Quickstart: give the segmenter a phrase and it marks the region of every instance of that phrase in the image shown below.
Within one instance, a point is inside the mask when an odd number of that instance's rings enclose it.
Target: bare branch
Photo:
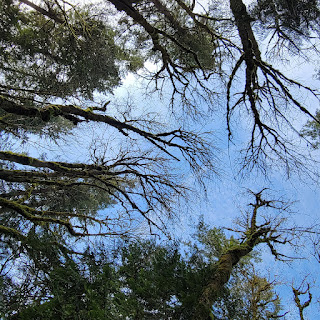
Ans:
[[[294,286],[292,286],[292,290],[294,295],[294,300],[297,307],[299,311],[300,320],[304,320],[305,319],[303,314],[305,309],[309,306],[312,300],[312,295],[310,291],[310,287],[309,283],[304,291],[302,288],[302,285],[304,284],[301,284],[297,290]],[[298,296],[303,295],[307,294],[308,292],[308,298],[303,304]]]

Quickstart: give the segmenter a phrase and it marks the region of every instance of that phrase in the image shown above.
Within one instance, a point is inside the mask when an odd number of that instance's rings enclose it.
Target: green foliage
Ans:
[[[302,38],[309,37],[312,32],[318,32],[319,28],[320,16],[319,0],[313,0],[308,1],[302,0],[279,0],[275,1],[259,0],[251,6],[251,15],[259,21],[264,27],[268,26],[268,29],[274,29],[278,36],[289,43],[294,40],[298,41]],[[295,46],[292,42],[291,46]]]
[[[154,62],[161,62],[163,58],[163,54],[154,49],[154,45],[158,42],[166,51],[165,55],[168,55],[168,59],[183,73],[188,74],[196,71],[205,72],[212,72],[220,67],[215,55],[217,47],[212,35],[204,31],[180,6],[176,1],[166,1],[165,6],[158,1],[147,2],[139,4],[139,12],[145,17],[147,22],[152,21],[151,25],[157,30],[163,31],[162,36],[151,44],[149,35],[142,29],[137,27],[140,22],[129,20],[125,18],[120,19],[119,33],[122,33],[121,38],[125,45],[127,43],[133,44],[133,47],[138,48],[140,53],[146,60],[149,59]],[[214,21],[206,21],[207,28],[215,28]],[[185,1],[189,6],[192,2]],[[164,34],[170,34],[169,38]]]
[[[223,253],[228,245],[228,241],[224,233],[221,229],[215,228],[209,229],[207,225],[206,225],[201,221],[198,226],[198,231],[196,235],[198,241],[204,246],[203,255],[209,258],[211,262],[216,261]]]
[[[192,319],[193,313],[198,303],[201,293],[209,278],[215,271],[215,258],[208,262],[200,250],[195,250],[195,246],[190,246],[183,248],[187,255],[179,254],[179,246],[175,243],[160,245],[153,241],[130,241],[123,243],[112,251],[106,250],[103,246],[93,251],[89,250],[80,258],[75,260],[67,259],[55,264],[46,274],[42,284],[46,292],[40,299],[25,307],[23,299],[17,309],[21,311],[17,314],[12,313],[10,319],[132,319]],[[272,284],[253,273],[251,265],[247,262],[237,269],[230,282],[221,292],[213,308],[212,315],[214,319],[220,320],[269,319],[267,315],[278,315],[280,310],[279,299],[274,294]],[[228,241],[225,235],[218,229],[211,230],[206,228],[208,240],[205,236],[204,225],[198,235],[203,241],[197,242],[198,247],[204,246],[208,249],[204,255],[209,255],[209,242],[213,256],[219,255],[220,249]],[[257,309],[251,301],[256,301],[261,304]],[[254,314],[260,316],[254,319]]]
[[[0,98],[28,106],[44,107],[43,101],[71,98],[92,98],[95,91],[104,92],[111,91],[120,84],[120,78],[127,70],[134,71],[143,66],[140,57],[134,54],[134,50],[126,51],[115,43],[115,33],[101,18],[93,6],[72,8],[62,13],[58,4],[53,2],[42,2],[43,9],[53,15],[53,19],[14,0],[0,0]],[[57,140],[62,134],[69,133],[72,126],[71,122],[59,116],[51,117],[48,122],[40,118],[8,113],[0,109],[0,129],[2,138],[6,139],[13,135],[22,142],[26,141],[30,132]]]
[[[311,139],[312,143],[313,141],[312,146],[317,149],[319,148],[320,142],[320,110],[318,110],[315,115],[315,117],[317,120],[318,121],[314,120],[309,121],[306,123],[301,131],[301,134],[307,138]]]
[[[123,280],[123,286],[129,288],[127,295],[130,304],[134,306],[131,316],[146,319],[164,319],[162,318],[186,319],[191,316],[193,308],[199,297],[206,278],[208,275],[208,270],[206,265],[196,265],[192,262],[184,261],[178,252],[178,248],[174,245],[170,247],[164,247],[156,245],[152,242],[146,242],[144,243],[133,243],[123,249],[121,258],[122,262],[119,270],[120,276]]]
[[[69,10],[65,22],[59,23],[36,11],[31,11],[11,0],[0,0],[0,23],[2,27],[0,66],[2,75],[0,86],[0,91],[11,94],[16,90],[14,94],[28,99],[38,97],[56,97],[63,98],[76,95],[91,99],[94,90],[101,91],[112,90],[120,81],[120,71],[117,61],[126,60],[130,61],[130,55],[115,44],[114,39],[115,35],[111,28],[107,27],[105,23],[95,17],[95,13],[90,7],[73,10]],[[58,7],[52,4],[50,8],[60,19]],[[133,57],[136,67],[140,66],[137,62],[138,57]]]
[[[68,212],[73,212],[84,213],[91,216],[95,216],[99,210],[103,210],[112,204],[113,202],[110,195],[106,194],[106,192],[100,189],[90,186],[90,180],[85,180],[89,185],[67,186],[68,187],[58,186],[48,186],[42,185],[35,189],[31,194],[28,201],[30,206],[38,208],[42,208],[42,210],[56,211],[59,212],[63,211]]]
[[[191,52],[187,55],[179,46],[172,44],[167,47],[168,52],[172,57],[177,65],[181,66],[185,72],[191,72],[195,70],[211,71],[217,69],[217,62],[214,56],[216,46],[212,39],[210,35],[206,34],[197,26],[193,26],[189,28],[188,32],[181,32],[181,34],[178,34],[178,41],[185,49],[185,50]]]
[[[275,285],[263,277],[261,277],[256,273],[252,264],[247,261],[241,268],[237,268],[230,281],[225,288],[218,300],[213,306],[213,312],[216,319],[223,320],[227,320],[231,319],[236,320],[244,320],[248,319],[257,320],[270,320],[276,317],[280,318],[282,306],[279,298],[275,291]]]

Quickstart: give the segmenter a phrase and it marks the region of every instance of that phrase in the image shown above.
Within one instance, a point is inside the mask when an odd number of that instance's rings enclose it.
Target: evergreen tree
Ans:
[[[181,194],[186,190],[178,181],[176,175],[168,173],[172,159],[177,160],[180,156],[188,161],[193,169],[198,170],[202,163],[210,164],[209,152],[203,139],[195,134],[181,129],[164,131],[162,126],[147,118],[140,120],[124,118],[120,120],[105,113],[109,101],[102,106],[94,103],[93,97],[96,92],[112,92],[126,72],[139,69],[143,63],[135,48],[127,49],[116,41],[117,35],[106,22],[103,15],[93,6],[76,7],[63,1],[43,1],[39,5],[29,1],[0,0],[1,44],[0,67],[0,132],[3,142],[0,153],[0,200],[1,210],[0,227],[1,239],[12,246],[11,252],[17,243],[26,252],[37,246],[29,241],[47,232],[54,240],[47,244],[57,243],[64,246],[70,242],[70,237],[80,237],[94,235],[121,235],[131,232],[133,221],[146,220],[151,227],[157,225],[149,216],[152,210],[170,209],[169,200],[172,194]],[[28,153],[28,138],[35,134],[56,140],[63,134],[71,134],[73,128],[86,122],[100,123],[117,131],[128,144],[139,139],[149,143],[148,148],[143,141],[135,148],[123,147],[115,158],[101,155],[101,149],[88,162],[76,163],[66,154],[67,161],[51,161],[44,158],[11,151],[11,142],[24,144]],[[110,213],[103,212],[107,207]],[[87,152],[95,154],[92,149]],[[117,205],[117,209],[110,210]]]
[[[184,247],[184,254],[180,254],[181,248],[175,243],[160,245],[153,241],[127,241],[116,247],[114,251],[106,250],[103,245],[95,249],[88,249],[83,256],[75,260],[68,257],[55,261],[49,257],[50,268],[45,269],[39,266],[43,273],[41,278],[37,272],[29,275],[39,281],[36,285],[27,278],[9,292],[3,313],[13,319],[56,319],[169,319],[240,319],[271,319],[281,316],[281,307],[279,297],[275,294],[273,284],[256,274],[251,262],[256,254],[253,250],[258,244],[267,243],[275,256],[281,257],[276,245],[283,243],[281,233],[271,227],[271,221],[260,226],[256,225],[258,210],[264,207],[280,210],[283,204],[264,200],[258,192],[253,203],[253,209],[248,221],[247,229],[242,232],[243,238],[227,238],[221,230],[208,228],[201,223],[196,237],[197,241]],[[33,294],[33,300],[28,307],[30,294],[38,292],[38,296]],[[16,302],[16,309],[11,307]],[[3,287],[2,292],[9,290]],[[30,270],[40,270],[36,267]]]
[[[283,164],[288,171],[306,167],[305,149],[300,154],[295,139],[302,137],[294,122],[298,115],[310,120],[304,135],[314,138],[319,119],[298,96],[303,92],[318,98],[316,91],[290,78],[273,66],[268,50],[264,51],[258,37],[261,33],[270,38],[273,52],[277,52],[282,43],[289,44],[279,52],[281,60],[289,52],[301,55],[305,46],[318,34],[319,5],[317,1],[259,1],[249,9],[242,0],[214,1],[206,8],[198,9],[194,1],[172,0],[148,0],[144,1],[108,0],[102,8],[91,6],[76,7],[63,0],[46,0],[36,4],[27,0],[0,0],[0,132],[2,140],[0,155],[0,218],[2,290],[4,314],[13,317],[71,318],[77,316],[84,318],[114,317],[151,318],[173,316],[194,320],[229,317],[245,303],[227,285],[235,270],[257,245],[264,243],[277,259],[283,258],[276,246],[289,242],[276,219],[266,219],[261,225],[257,221],[257,212],[261,207],[278,208],[274,201],[265,201],[258,192],[239,240],[220,241],[219,234],[201,243],[206,247],[213,241],[215,254],[204,256],[193,255],[188,261],[175,251],[148,243],[129,245],[122,249],[120,266],[114,260],[103,263],[93,272],[96,263],[74,258],[80,245],[73,245],[76,239],[92,236],[123,236],[130,233],[133,221],[144,222],[165,232],[165,218],[172,218],[171,201],[176,196],[183,196],[186,189],[180,176],[174,173],[172,163],[177,160],[187,161],[196,173],[214,172],[213,158],[206,141],[196,133],[179,128],[164,129],[165,125],[148,118],[138,119],[109,114],[108,104],[94,103],[95,92],[112,92],[127,72],[141,70],[149,62],[153,62],[155,71],[141,74],[153,82],[155,91],[169,82],[172,88],[171,105],[176,112],[177,100],[195,115],[201,108],[199,101],[214,102],[225,105],[227,136],[231,141],[234,132],[233,119],[239,115],[249,121],[243,136],[248,137],[242,156],[241,170],[259,168],[265,173],[273,165]],[[86,162],[63,161],[12,151],[11,142],[27,143],[29,135],[37,134],[55,139],[87,123],[106,125],[124,139],[126,146],[117,156],[98,155]],[[245,316],[271,318],[279,313],[279,302],[267,280],[251,276],[239,282],[251,293]],[[15,282],[10,269],[15,263],[20,272],[34,270],[33,275],[22,284]],[[23,310],[22,305],[29,302],[32,294],[40,298],[29,309]],[[271,307],[261,309],[260,299],[266,299]],[[106,285],[101,296],[99,289],[105,279]],[[234,296],[237,301],[236,305],[230,303]],[[41,279],[40,283],[33,283],[34,279]],[[234,288],[241,286],[234,280]]]
[[[287,169],[306,166],[306,156],[298,149],[295,137],[300,137],[292,116],[298,114],[302,117],[317,121],[307,105],[298,97],[301,93],[318,98],[316,90],[304,85],[289,77],[274,65],[275,59],[286,59],[289,53],[308,59],[314,58],[317,53],[317,46],[312,43],[318,37],[319,27],[318,21],[319,9],[319,1],[257,1],[256,5],[247,7],[242,0],[232,0],[225,2],[213,1],[205,8],[195,7],[196,1],[179,0],[162,2],[157,0],[140,1],[110,0],[117,10],[127,16],[119,21],[125,25],[123,35],[136,39],[148,56],[154,57],[160,66],[149,77],[156,81],[156,88],[160,87],[159,83],[167,81],[172,85],[172,101],[179,101],[186,111],[197,114],[201,108],[198,101],[206,101],[209,106],[224,106],[227,116],[226,125],[230,141],[236,129],[232,126],[238,115],[245,117],[248,123],[246,133],[248,139],[242,150],[242,170],[258,168],[267,173],[273,164],[284,165]],[[271,39],[267,47],[259,42],[261,34],[266,38]],[[189,39],[193,39],[188,46],[182,34]],[[204,61],[211,61],[212,65],[207,68]],[[203,45],[207,46],[208,51],[198,48]],[[172,103],[175,108],[178,104]]]
[[[215,272],[217,262],[221,256],[220,249],[229,246],[229,241],[221,231],[216,229],[201,231],[202,240],[207,235],[218,247],[209,246],[213,251],[209,253],[209,247],[202,254],[200,248],[204,243],[199,243],[185,250],[187,255],[181,256],[177,244],[171,243],[164,245],[157,244],[153,241],[128,241],[117,247],[113,253],[98,249],[85,255],[77,264],[69,260],[60,266],[55,266],[44,281],[47,291],[42,300],[35,301],[27,308],[21,300],[21,311],[8,319],[159,319],[192,319],[203,288],[206,284],[211,274]],[[223,320],[232,319],[272,319],[276,316],[280,317],[280,301],[273,290],[273,285],[264,278],[257,275],[252,269],[249,257],[237,267],[232,274],[231,280],[220,292],[212,307],[211,318]],[[21,285],[20,292],[27,287]],[[14,297],[13,291],[9,296]]]
[[[319,147],[320,129],[320,125],[319,121],[320,117],[320,113],[318,109],[315,116],[317,120],[312,120],[307,122],[302,129],[301,132],[302,135],[308,138],[312,141],[312,146],[317,149]]]

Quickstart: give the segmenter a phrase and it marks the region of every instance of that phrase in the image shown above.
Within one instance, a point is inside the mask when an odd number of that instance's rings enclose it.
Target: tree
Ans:
[[[303,290],[303,284],[304,286],[303,282],[298,288],[295,288],[292,284],[292,290],[294,297],[295,304],[299,311],[300,320],[304,320],[304,311],[310,304],[312,300],[312,295],[310,291],[310,286],[308,283],[305,290]],[[299,296],[307,294],[308,292],[308,298],[303,303],[301,300]]]
[[[320,127],[319,122],[320,114],[319,109],[316,113],[315,118],[316,116],[317,121],[315,120],[308,121],[304,126],[301,131],[301,134],[309,138],[312,142],[312,146],[317,149],[319,147]]]
[[[238,320],[251,319],[265,319],[284,318],[285,313],[281,312],[282,309],[280,297],[274,291],[276,285],[265,278],[258,275],[254,269],[253,265],[248,264],[236,269],[233,273],[233,276],[226,287],[227,287],[227,293],[225,297],[223,294],[213,306],[213,314],[216,319],[234,319]]]
[[[312,57],[311,48],[317,49],[312,43],[314,29],[318,32],[318,2],[292,1],[278,1],[268,2],[258,1],[257,5],[250,12],[242,0],[229,0],[227,9],[219,7],[220,2],[215,1],[207,8],[195,9],[195,2],[186,2],[181,0],[161,2],[152,0],[140,2],[123,0],[119,1],[110,1],[117,10],[128,17],[121,20],[126,26],[128,32],[139,29],[141,36],[137,37],[136,32],[132,35],[141,42],[144,51],[148,50],[149,55],[160,61],[160,66],[150,77],[156,81],[156,88],[160,87],[159,83],[167,78],[173,87],[172,99],[181,99],[183,105],[198,111],[199,99],[206,97],[217,105],[226,100],[226,123],[229,139],[232,140],[234,130],[232,123],[238,112],[246,117],[248,123],[247,144],[243,151],[242,162],[242,169],[260,168],[266,172],[271,165],[282,163],[289,170],[297,167],[304,168],[306,155],[298,150],[296,140],[287,138],[292,135],[299,138],[299,130],[293,125],[292,115],[298,113],[312,120],[319,121],[296,96],[298,90],[317,98],[317,91],[295,81],[273,66],[265,57],[271,55],[261,53],[260,45],[257,40],[257,35],[262,28],[265,35],[272,35],[271,46],[275,51],[283,42],[295,45],[295,54]],[[197,47],[199,43],[191,33],[195,28],[202,38],[209,37],[211,44],[211,57],[214,67],[209,68],[203,67]],[[195,39],[189,48],[184,42],[181,29],[189,37]],[[299,38],[300,43],[285,35],[289,31]],[[184,56],[184,62],[178,59],[176,52]],[[289,51],[286,45],[283,51],[278,53],[284,55]],[[286,21],[292,24],[287,26],[280,21]],[[294,14],[291,10],[296,10],[294,20],[290,15]],[[221,94],[225,94],[225,99],[221,99]],[[303,50],[305,44],[309,51]],[[294,28],[299,22],[299,28]]]
[[[8,319],[57,319],[162,319],[166,318],[179,319],[192,319],[197,317],[196,310],[203,291],[211,280],[214,274],[219,277],[219,266],[223,258],[241,244],[235,238],[228,238],[220,229],[209,229],[201,223],[197,235],[198,241],[184,248],[185,254],[180,253],[181,248],[176,243],[158,244],[154,241],[128,241],[116,246],[113,252],[102,247],[94,250],[87,251],[78,264],[70,260],[55,266],[43,280],[46,293],[37,301],[33,300],[30,306],[25,307],[26,301],[21,301],[20,311]],[[222,286],[217,293],[213,306],[208,309],[212,319],[272,319],[276,317],[281,318],[280,300],[274,292],[273,285],[255,272],[252,263],[255,253],[238,264],[231,273],[231,281]]]
[[[171,106],[176,113],[177,99],[195,113],[200,109],[199,101],[218,101],[224,95],[227,136],[230,142],[234,134],[233,121],[239,114],[248,121],[247,131],[242,135],[247,137],[241,169],[259,168],[267,171],[269,165],[283,163],[288,172],[297,167],[303,168],[306,164],[305,150],[299,152],[295,138],[301,136],[293,120],[297,114],[316,123],[320,122],[297,97],[303,92],[319,99],[316,91],[290,78],[272,65],[257,36],[262,30],[272,38],[269,47],[275,51],[282,43],[286,43],[285,54],[294,43],[294,54],[302,54],[304,46],[318,30],[318,1],[308,9],[303,1],[260,1],[249,10],[242,0],[229,0],[227,9],[215,6],[214,1],[209,7],[198,10],[194,2],[150,0],[145,1],[109,0],[103,9],[108,13],[102,16],[101,9],[91,6],[79,9],[63,0],[41,1],[39,5],[26,0],[17,1],[2,0],[1,12],[0,103],[0,126],[3,142],[0,153],[0,196],[1,214],[0,231],[3,251],[1,272],[9,276],[3,280],[4,285],[15,286],[10,277],[11,262],[19,262],[25,257],[32,267],[45,275],[58,276],[57,300],[40,307],[45,309],[68,298],[63,295],[63,286],[87,295],[85,275],[73,260],[75,254],[82,255],[75,240],[91,236],[127,236],[140,221],[146,221],[152,233],[155,227],[165,233],[166,219],[172,217],[171,202],[173,197],[183,195],[187,189],[172,169],[172,163],[178,160],[189,163],[195,173],[214,172],[212,157],[206,141],[200,136],[183,128],[168,128],[148,117],[141,119],[112,114],[112,102],[94,102],[97,92],[113,91],[127,71],[138,71],[154,84],[155,89],[163,87],[169,82],[172,88]],[[148,311],[153,317],[156,312],[186,312],[191,319],[209,319],[214,315],[212,307],[220,300],[235,267],[260,244],[266,244],[276,258],[283,258],[275,246],[290,243],[283,228],[279,231],[280,221],[269,218],[259,225],[256,214],[261,207],[280,209],[283,203],[264,200],[261,192],[254,194],[255,198],[238,240],[232,239],[211,263],[207,263],[204,271],[195,272],[196,266],[183,262],[181,268],[186,271],[186,282],[194,285],[195,296],[186,295],[185,287],[179,298],[184,309],[178,305],[172,311],[170,299],[162,292],[157,292],[156,296],[146,293],[140,285],[126,295],[117,285],[115,289],[121,299],[130,299],[133,309],[114,312],[122,315],[128,312],[139,318]],[[14,151],[9,145],[15,142],[26,143],[32,134],[50,136],[55,139],[75,128],[80,128],[88,123],[104,125],[118,134],[125,144],[116,156],[107,157],[106,152],[93,150],[90,162],[63,161]],[[66,305],[66,315],[84,309],[81,295]],[[157,71],[147,75],[142,71],[143,64],[152,61]],[[266,291],[274,308],[270,312],[278,313],[277,300]],[[259,312],[258,304],[252,299],[252,317],[256,317]],[[166,251],[160,254],[167,263],[174,260],[172,255]],[[175,289],[166,287],[162,275],[154,288]],[[56,266],[67,269],[65,283],[62,279]],[[152,263],[140,277],[151,278]],[[148,310],[134,304],[137,299],[148,304]],[[108,17],[120,22],[119,28],[108,22]],[[266,286],[262,279],[257,284],[259,292]],[[19,296],[22,291],[18,287],[11,296]],[[160,309],[167,302],[169,311]],[[80,286],[71,287],[75,280]],[[134,255],[134,260],[139,260],[139,254]],[[55,306],[52,312],[61,312]],[[265,24],[273,26],[269,31]]]
[[[17,245],[25,252],[42,247],[34,241],[44,235],[52,239],[46,245],[58,244],[61,250],[70,249],[71,238],[95,235],[123,235],[131,232],[137,222],[144,220],[152,227],[164,228],[159,219],[156,223],[151,215],[156,211],[166,209],[168,216],[170,207],[169,198],[174,194],[183,194],[187,189],[180,183],[177,175],[169,173],[171,161],[183,157],[197,172],[203,165],[210,166],[211,161],[205,140],[193,133],[180,129],[166,130],[151,119],[128,119],[124,114],[122,121],[105,113],[109,102],[96,106],[93,101],[85,103],[86,99],[93,99],[94,93],[110,91],[119,84],[121,74],[141,67],[142,62],[135,49],[126,49],[116,43],[113,29],[106,24],[93,6],[77,8],[64,1],[45,1],[38,5],[28,1],[2,0],[1,5],[2,53],[0,59],[1,78],[0,83],[1,135],[6,143],[2,144],[0,178],[2,182],[0,194],[1,216],[0,230],[3,242],[10,246],[12,255]],[[27,144],[29,135],[35,134],[47,136],[57,140],[63,133],[70,134],[72,129],[87,122],[100,123],[115,130],[126,142],[115,157],[108,158],[102,150],[92,150],[91,162],[51,161],[45,158],[10,151],[10,141]],[[129,147],[130,143],[135,143],[136,147]],[[108,207],[109,213],[101,212]]]
[[[63,190],[80,185],[105,191],[125,207],[126,212],[136,210],[148,219],[147,214],[159,204],[169,206],[166,197],[170,191],[180,192],[179,184],[159,173],[159,162],[166,163],[168,159],[176,159],[174,148],[180,151],[195,170],[207,165],[209,159],[205,142],[192,133],[181,130],[163,131],[147,119],[139,122],[132,119],[119,120],[104,113],[107,106],[89,105],[88,109],[75,104],[56,103],[55,98],[92,98],[95,90],[110,90],[120,82],[119,66],[124,61],[128,64],[151,57],[162,64],[153,75],[156,83],[167,77],[173,86],[173,97],[178,93],[186,104],[194,94],[213,94],[209,79],[228,77],[226,94],[227,102],[227,127],[230,140],[232,136],[231,116],[242,104],[252,117],[250,140],[244,157],[243,168],[251,168],[270,164],[270,160],[282,160],[289,169],[291,163],[302,166],[305,162],[300,158],[295,145],[288,141],[285,129],[273,127],[272,123],[282,120],[291,127],[289,118],[277,102],[284,103],[289,109],[289,104],[317,121],[315,117],[295,98],[288,86],[299,86],[310,92],[315,92],[290,79],[262,59],[251,18],[245,5],[239,0],[233,0],[229,3],[232,16],[222,10],[215,10],[211,7],[204,13],[195,12],[194,5],[178,0],[164,4],[158,0],[142,2],[110,1],[118,12],[127,30],[115,41],[115,32],[105,22],[97,10],[91,7],[78,9],[64,2],[45,2],[38,6],[29,1],[22,1],[28,9],[10,0],[3,2],[2,17],[3,32],[2,91],[1,100],[3,135],[23,139],[22,132],[42,132],[46,134],[51,130],[69,130],[69,126],[79,126],[84,122],[104,123],[128,139],[143,138],[160,152],[156,155],[139,149],[137,154],[121,154],[114,162],[103,158],[95,159],[89,164],[46,161],[20,154],[14,154],[7,150],[1,151],[1,159],[5,166],[10,165],[15,167],[2,169],[1,174],[5,189],[17,188],[15,194],[3,191],[2,206],[15,211],[22,217],[30,222],[40,221],[65,226],[72,235],[91,234],[83,223],[78,230],[74,230],[71,218],[77,218],[71,214],[65,219],[60,218],[66,213],[41,208],[41,202],[30,207],[25,199],[23,205],[16,203],[23,193],[33,192],[39,196],[33,198],[33,202],[53,187]],[[235,79],[244,68],[243,90],[239,99],[234,100],[232,92]],[[145,200],[143,208],[139,207],[131,192],[124,191],[129,186],[140,190],[134,193]],[[224,36],[231,24],[238,33],[238,42]],[[230,57],[238,59],[228,75],[224,68]],[[6,229],[6,235],[21,237],[12,229]],[[20,170],[20,166],[31,165],[33,170]],[[33,190],[35,184],[43,184],[41,191]],[[144,50],[132,49],[132,43],[141,46]],[[106,226],[104,219],[98,219],[97,223]],[[138,64],[126,69],[137,69],[142,63]],[[88,217],[90,223],[94,222],[95,217]],[[35,125],[28,124],[31,117]],[[57,125],[57,121],[68,125]],[[91,47],[97,48],[93,54]],[[48,39],[49,30],[52,37]]]
[[[319,16],[320,18],[319,3],[317,0],[307,1],[309,2],[298,0],[284,0],[270,2],[261,0],[258,0],[250,9],[251,15],[262,25],[262,29],[268,26],[268,29],[272,30],[272,37],[269,43],[271,44],[273,39],[277,38],[276,45],[273,49],[281,50],[281,45],[298,53],[301,48],[301,41],[308,40],[318,34],[319,30]]]
[[[102,91],[111,90],[120,83],[120,73],[119,62],[126,59],[130,63],[131,53],[122,50],[116,44],[114,39],[115,35],[111,28],[102,22],[91,7],[67,10],[65,2],[57,2],[51,1],[42,3],[44,7],[40,7],[28,1],[20,1],[35,10],[28,10],[17,1],[7,0],[1,0],[1,23],[2,29],[1,39],[2,45],[1,60],[2,80],[1,87],[2,95],[23,99],[34,104],[36,101],[35,96],[43,98],[63,98],[77,94],[84,97],[91,98],[94,90]]]

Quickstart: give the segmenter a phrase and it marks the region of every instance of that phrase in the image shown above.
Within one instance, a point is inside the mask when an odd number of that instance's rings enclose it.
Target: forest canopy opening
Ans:
[[[292,222],[280,215],[288,210],[287,202],[280,197],[264,197],[274,175],[290,178],[292,173],[299,173],[301,180],[316,184],[319,174],[317,152],[319,136],[318,90],[285,73],[284,60],[294,64],[295,56],[318,68],[320,6],[318,1],[290,0],[254,1],[248,6],[241,0],[203,2],[168,0],[105,0],[103,3],[81,5],[63,0],[0,0],[0,315],[10,319],[80,317],[81,319],[252,319],[284,318],[287,311],[283,309],[273,282],[255,272],[255,247],[264,245],[276,260],[291,258],[290,248],[299,246],[299,238],[309,234],[315,255],[320,251],[316,216],[311,227],[299,218]],[[254,181],[264,174],[264,188],[260,188],[252,182],[248,209],[239,230],[229,225],[223,226],[240,236],[226,234],[216,226],[203,227],[192,239],[199,240],[194,246],[162,245],[164,237],[177,239],[172,226],[177,219],[180,202],[191,206],[193,198],[200,198],[218,176],[242,184],[236,171]],[[33,142],[47,138],[48,144],[63,143],[63,139],[74,133],[87,156],[76,160],[71,153],[44,155],[40,147],[34,148]],[[115,107],[118,89],[128,74],[144,85],[143,91],[134,85],[130,88],[139,97],[135,108],[130,110],[129,103],[120,112]],[[312,299],[311,285],[290,285],[301,320]],[[81,138],[89,126],[95,132],[95,141],[101,140],[103,130],[110,130],[110,138],[118,152],[112,152],[103,140],[95,145],[81,145]],[[157,240],[132,240],[138,238],[138,228],[150,236],[157,233]],[[150,97],[152,113],[143,113],[144,94]],[[119,240],[115,251],[104,249],[111,237]],[[192,207],[194,218],[203,214],[206,220],[214,210],[212,207],[205,214]],[[310,302],[303,304],[298,296],[308,293]],[[99,238],[99,248],[89,245]],[[210,141],[222,141],[220,149]],[[171,282],[165,286],[165,270]],[[65,297],[65,291],[73,292],[73,297]],[[180,213],[180,218],[187,219],[187,212]],[[24,275],[16,282],[16,273]],[[244,307],[246,298],[251,302]]]

